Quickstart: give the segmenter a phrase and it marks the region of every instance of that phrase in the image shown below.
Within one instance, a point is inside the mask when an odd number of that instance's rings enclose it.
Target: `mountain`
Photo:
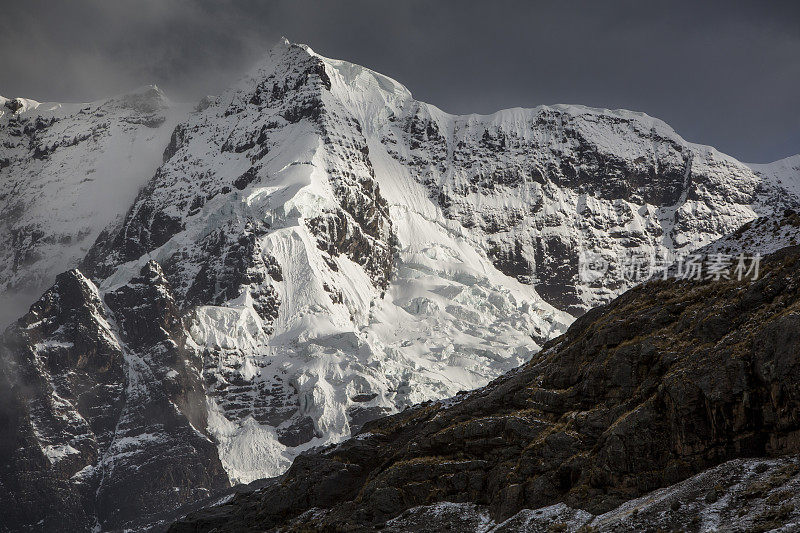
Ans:
[[[0,506],[15,512],[5,523],[32,527],[41,519],[55,530],[70,515],[69,529],[138,527],[158,520],[178,507],[226,493],[230,485],[281,475],[301,452],[346,439],[374,418],[482,386],[531,359],[548,340],[564,332],[577,315],[613,299],[631,285],[619,258],[635,254],[666,262],[733,232],[745,222],[799,208],[799,176],[786,161],[757,168],[681,138],[667,124],[641,113],[561,106],[505,110],[492,115],[453,116],[417,100],[400,83],[360,66],[319,56],[306,46],[279,42],[261,63],[221,96],[205,99],[174,130],[161,148],[164,157],[123,214],[100,232],[91,248],[4,335],[0,348],[7,411],[1,415],[7,435],[0,444],[11,458],[0,473]],[[587,278],[580,272],[589,257],[609,266],[603,276]]]
[[[355,438],[297,458],[287,473],[258,491],[241,493],[223,504],[191,515],[171,527],[169,531],[372,531],[376,529],[391,531],[639,531],[649,528],[692,530],[761,531],[797,527],[800,517],[797,507],[800,466],[798,460],[800,349],[800,247],[790,247],[768,256],[758,279],[707,281],[662,279],[634,288],[609,304],[580,317],[565,334],[548,343],[530,362],[477,390],[444,401],[432,402],[368,423]]]
[[[40,530],[87,531],[99,526],[104,530],[145,519],[163,509],[165,501],[175,506],[207,496],[210,491],[230,486],[206,427],[207,415],[203,401],[202,363],[196,352],[187,349],[182,319],[158,264],[151,263],[126,286],[101,297],[94,285],[76,270],[58,275],[56,282],[18,323],[5,334],[2,367],[2,434],[0,445],[4,459],[0,475],[4,527],[13,530],[28,528]]]
[[[787,210],[782,216],[776,215],[758,218],[744,225],[735,232],[699,249],[695,253],[710,256],[717,254],[732,255],[743,253],[767,255],[787,246],[800,245],[800,214],[792,210]]]
[[[0,252],[0,325],[4,326],[22,314],[55,279],[56,275],[77,265],[91,246],[102,229],[127,210],[138,192],[162,162],[163,150],[175,125],[188,113],[188,106],[170,102],[158,87],[149,86],[121,96],[85,104],[40,103],[29,99],[0,97],[0,239],[4,244]]]

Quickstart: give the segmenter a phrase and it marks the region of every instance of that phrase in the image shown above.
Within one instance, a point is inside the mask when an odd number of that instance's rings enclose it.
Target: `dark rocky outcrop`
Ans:
[[[299,457],[285,475],[261,491],[240,494],[229,503],[191,515],[172,526],[171,531],[316,530],[360,531],[373,529],[412,507],[443,501],[470,502],[486,507],[496,520],[559,502],[594,513],[604,512],[655,489],[668,486],[733,458],[783,456],[800,452],[800,249],[796,246],[775,253],[766,260],[759,280],[701,282],[682,280],[655,281],[629,291],[605,307],[595,309],[578,319],[566,334],[548,343],[532,361],[481,389],[458,396],[454,401],[430,403],[366,424],[359,435],[339,445]]]
[[[15,99],[10,99],[5,102],[5,107],[13,113],[15,113],[19,110],[24,107],[24,102],[19,98],[13,98]]]
[[[800,462],[795,455],[776,459],[735,459],[701,473],[677,484],[630,501],[613,510],[598,516],[562,504],[536,509],[525,509],[500,522],[492,520],[488,508],[470,503],[443,502],[412,508],[388,522],[382,530],[387,533],[437,533],[443,531],[484,531],[492,533],[543,532],[598,533],[653,533],[673,531],[692,532],[720,531],[742,533],[773,531],[795,531],[800,523]]]
[[[102,303],[90,283],[76,270],[59,275],[56,282],[18,323],[7,331],[0,344],[0,395],[0,447],[3,459],[0,474],[0,523],[11,531],[40,525],[42,530],[89,530],[92,526],[90,493],[96,489],[97,481],[89,486],[80,479],[74,479],[87,465],[95,463],[113,438],[115,425],[123,404],[124,364],[122,351],[103,326],[106,316]],[[81,411],[96,415],[88,419],[80,415]]]
[[[3,401],[0,411],[0,445],[4,459],[0,472],[0,529],[17,530],[77,531],[90,530],[97,524],[105,530],[145,524],[152,517],[227,489],[229,482],[218,457],[216,446],[205,432],[207,415],[199,355],[189,347],[183,320],[159,264],[151,261],[127,284],[106,295],[104,303],[94,285],[77,270],[64,273],[23,318],[7,330],[0,344],[0,387]]]

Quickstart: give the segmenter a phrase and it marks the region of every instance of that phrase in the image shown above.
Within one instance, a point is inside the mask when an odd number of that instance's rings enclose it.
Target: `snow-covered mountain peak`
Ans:
[[[41,102],[26,98],[16,98],[10,99],[0,96],[0,117],[6,114],[6,121],[14,116],[23,117],[29,117],[40,116],[44,118],[62,118],[83,110],[85,114],[90,109],[102,106],[108,108],[117,106],[125,108],[130,108],[143,113],[153,113],[161,109],[167,108],[174,104],[169,100],[164,92],[155,84],[142,86],[130,91],[108,98],[94,102],[67,103],[59,102]]]
[[[85,259],[84,267],[104,292],[119,290],[151,259],[162,265],[179,305],[189,310],[191,339],[205,354],[210,396],[215,401],[212,432],[221,444],[222,461],[234,479],[246,480],[285,468],[286,458],[309,446],[342,438],[367,417],[431,397],[446,396],[478,385],[529,357],[545,339],[563,330],[571,316],[612,298],[628,286],[615,257],[632,252],[666,260],[674,254],[712,241],[758,215],[798,201],[739,162],[708,147],[687,143],[662,121],[641,113],[562,105],[503,110],[491,115],[452,115],[415,99],[402,84],[361,66],[317,55],[310,48],[281,41],[270,49],[263,61],[226,92],[208,102],[175,129],[163,163],[119,226],[111,227]],[[579,259],[586,250],[612,261],[607,279],[594,284],[580,279]],[[260,457],[244,456],[241,443],[253,437],[269,452]],[[247,384],[234,402],[221,391],[235,382]]]
[[[42,104],[39,102],[31,99],[18,97],[11,99],[0,96],[0,118],[4,115],[20,115],[29,111],[37,109]]]
[[[5,302],[14,302],[2,308],[1,324],[16,317],[52,282],[58,273],[75,266],[85,254],[103,227],[122,215],[161,162],[163,150],[174,127],[188,112],[188,106],[171,102],[157,86],[146,86],[125,94],[89,103],[41,103],[25,99],[6,100],[2,107],[10,112],[9,104],[15,103],[16,112],[0,115],[0,237],[6,245],[0,251],[0,294]]]
[[[386,166],[396,164],[382,146],[383,128],[397,117],[380,109],[394,108],[398,114],[417,104],[399,84],[365,69],[337,62],[335,68],[303,47],[278,44],[251,73],[176,128],[165,154],[166,159],[119,226],[110,229],[88,256],[83,266],[104,291],[118,291],[151,259],[161,263],[179,304],[190,311],[192,341],[206,354],[211,398],[215,398],[212,432],[221,443],[222,460],[235,480],[248,480],[286,467],[286,460],[306,447],[342,438],[368,418],[432,397],[448,396],[478,385],[527,359],[547,337],[563,329],[572,318],[541,300],[534,288],[500,273],[479,245],[479,237],[443,215],[427,188],[406,174]],[[259,457],[244,454],[243,441],[252,437],[271,452]],[[221,391],[243,380],[248,383],[241,399],[233,401]],[[241,409],[254,401],[262,407]],[[366,127],[370,114],[378,118]]]
[[[164,92],[155,84],[151,84],[142,86],[136,89],[109,99],[112,102],[124,107],[128,107],[144,113],[152,113],[169,107],[173,104]]]
[[[769,181],[787,190],[792,194],[800,196],[800,154],[787,157],[771,163],[761,164],[750,164],[748,165],[753,171],[764,179]]]
[[[756,170],[763,170],[767,168],[780,168],[797,170],[800,166],[800,154],[796,154],[768,163],[763,163],[759,164],[755,163],[750,163],[747,165]]]
[[[619,258],[630,253],[663,260],[718,239],[751,219],[800,205],[783,174],[755,170],[711,148],[686,142],[666,124],[645,114],[563,105],[508,109],[489,115],[452,115],[416,99],[400,83],[364,67],[326,57],[284,40],[274,45],[259,64],[221,95],[204,99],[165,132],[173,107],[156,87],[73,110],[52,124],[17,118],[9,133],[15,151],[9,167],[36,185],[41,165],[64,164],[70,173],[42,183],[38,190],[50,193],[53,181],[82,194],[73,208],[44,197],[70,216],[51,225],[49,216],[0,220],[0,229],[9,228],[17,250],[3,274],[15,284],[26,272],[48,272],[41,252],[69,249],[55,228],[79,228],[104,216],[109,223],[79,266],[106,306],[103,318],[129,358],[127,380],[152,372],[170,390],[176,367],[157,358],[169,346],[194,368],[184,376],[207,409],[189,424],[209,438],[230,481],[247,481],[280,473],[302,450],[342,439],[374,417],[427,399],[448,397],[479,386],[530,358],[546,340],[565,330],[574,317],[624,291],[629,284]],[[114,222],[113,209],[97,214],[101,201],[119,181],[99,178],[102,155],[132,144],[130,139],[145,140],[150,168],[130,166],[127,212]],[[605,278],[588,280],[581,277],[581,260],[589,252],[611,265]],[[37,206],[37,199],[18,194],[21,184],[0,199]],[[138,351],[154,331],[161,344]],[[77,250],[98,234],[85,230]],[[114,463],[115,449],[108,449],[104,460]],[[146,317],[137,311],[148,301]]]

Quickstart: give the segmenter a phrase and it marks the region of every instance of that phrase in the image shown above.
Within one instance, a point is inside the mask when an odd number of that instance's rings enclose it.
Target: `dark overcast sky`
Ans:
[[[309,2],[146,0],[1,1],[0,14],[0,94],[45,100],[86,101],[122,92],[147,83],[158,83],[172,98],[188,100],[219,92],[258,59],[281,35],[309,45],[321,54],[359,63],[398,79],[418,97],[453,113],[490,112],[507,107],[562,103],[640,110],[667,121],[688,140],[710,144],[747,162],[764,162],[800,152],[800,1],[720,2],[646,1],[525,2],[519,1],[373,1]]]

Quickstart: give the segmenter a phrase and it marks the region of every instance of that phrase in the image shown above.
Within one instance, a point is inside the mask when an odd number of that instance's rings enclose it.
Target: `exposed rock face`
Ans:
[[[102,453],[113,441],[115,426],[123,405],[124,373],[124,356],[109,327],[103,305],[92,284],[76,271],[58,275],[56,283],[6,335],[2,347],[3,441],[2,489],[4,524],[11,529],[31,528],[44,518],[44,528],[73,527],[77,530],[88,530],[95,522],[84,501],[91,497],[92,487],[84,485],[83,475],[92,471],[83,469],[100,461]],[[81,412],[94,414],[88,422]]]
[[[778,459],[739,459],[730,461],[674,485],[628,502],[604,514],[595,516],[585,511],[560,504],[537,509],[526,509],[505,520],[494,521],[486,507],[446,502],[412,508],[391,521],[381,530],[393,533],[436,533],[442,531],[473,531],[486,533],[541,532],[557,531],[587,533],[602,532],[681,531],[693,532],[710,531],[726,531],[740,533],[756,531],[795,531],[800,523],[800,470],[797,456]]]
[[[703,470],[738,457],[782,456],[798,453],[800,389],[800,248],[787,248],[767,258],[760,280],[705,282],[674,280],[650,282],[579,318],[565,335],[552,341],[528,364],[480,389],[445,402],[428,403],[370,423],[355,438],[317,453],[300,456],[280,481],[257,492],[240,495],[226,505],[196,514],[173,526],[172,531],[228,530],[330,528],[344,530],[365,530],[381,524],[412,507],[441,501],[468,502],[485,506],[493,519],[500,521],[526,509],[535,509],[560,503],[598,515],[657,488],[672,485]]]
[[[174,126],[189,110],[187,106],[171,103],[157,87],[149,86],[125,95],[87,104],[42,103],[20,98],[5,101],[5,107],[0,107],[0,242],[0,299],[4,300],[0,323],[3,327],[21,315],[54,280],[56,275],[77,265],[105,226],[124,214],[137,194],[161,162],[160,156]]]
[[[0,476],[0,503],[3,509],[3,526],[10,529],[89,530],[98,524],[104,531],[136,524],[162,512],[209,495],[228,486],[228,480],[217,455],[217,449],[206,433],[207,417],[200,359],[189,344],[168,283],[157,263],[148,263],[130,283],[106,295],[104,304],[95,286],[76,270],[58,276],[56,284],[32,307],[30,312],[6,332],[0,350],[2,357],[2,448],[5,459]]]
[[[393,127],[383,127],[381,141],[387,152],[430,192],[446,215],[479,236],[482,247],[500,271],[534,287],[546,301],[576,316],[599,304],[605,303],[631,286],[617,258],[634,254],[669,262],[675,255],[691,251],[731,232],[752,217],[752,213],[770,215],[797,204],[797,165],[794,158],[753,169],[708,147],[685,142],[665,123],[641,113],[592,109],[579,106],[557,106],[507,110],[488,116],[450,116],[426,104],[414,102],[401,107],[388,120]],[[610,271],[602,283],[592,283],[579,277],[579,258],[582,252],[597,254],[610,263]]]

